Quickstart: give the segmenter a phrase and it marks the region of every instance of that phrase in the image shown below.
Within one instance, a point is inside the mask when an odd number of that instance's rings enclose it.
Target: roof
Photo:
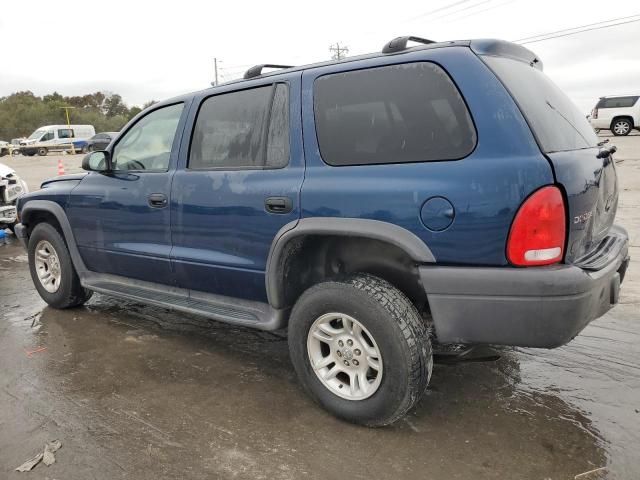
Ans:
[[[391,56],[392,55],[399,55],[418,50],[427,50],[446,47],[459,46],[470,47],[471,40],[455,40],[457,41],[435,42],[411,47],[391,53],[387,53],[377,52],[355,56],[348,57],[338,60],[331,60],[302,65],[283,69],[265,73],[257,77],[247,79],[243,78],[226,82],[219,85],[228,85],[243,82],[257,78],[263,78],[288,73],[302,71],[314,68],[347,63],[374,58]],[[216,88],[215,86],[210,88]]]
[[[353,56],[338,60],[331,60],[280,69],[255,76],[233,80],[204,89],[200,91],[178,96],[158,103],[154,106],[160,106],[185,100],[195,94],[206,91],[214,90],[221,86],[226,86],[279,75],[302,71],[319,67],[342,64],[375,58],[403,55],[411,52],[452,47],[470,47],[477,55],[503,56],[527,62],[538,69],[542,69],[542,63],[535,53],[520,45],[502,40],[492,39],[459,40],[435,42],[417,37],[408,36],[395,38],[386,44],[381,51],[357,56]],[[267,68],[268,64],[254,66],[246,72],[262,70],[258,67]],[[421,44],[411,47],[406,47],[407,41],[417,41]]]

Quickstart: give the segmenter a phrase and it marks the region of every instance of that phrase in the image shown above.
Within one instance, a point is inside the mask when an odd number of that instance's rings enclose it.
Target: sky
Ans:
[[[327,0],[312,2],[282,0],[269,2],[181,0],[177,2],[67,0],[63,2],[3,0],[0,21],[0,96],[28,89],[40,96],[56,91],[64,95],[80,95],[100,90],[119,93],[129,105],[140,105],[151,99],[157,100],[208,87],[214,76],[213,59],[218,58],[220,81],[238,78],[251,65],[265,63],[299,65],[330,59],[329,46],[338,42],[349,47],[349,56],[378,51],[395,36],[414,35],[439,41],[475,38],[497,38],[513,40],[640,13],[638,2],[618,2],[608,9],[606,2],[586,0],[523,0],[347,1]],[[542,59],[545,71],[586,114],[601,95],[640,94],[640,22],[637,22],[526,45]]]

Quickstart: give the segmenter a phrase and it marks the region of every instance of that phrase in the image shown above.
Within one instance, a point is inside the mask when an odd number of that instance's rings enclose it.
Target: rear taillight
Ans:
[[[530,196],[520,207],[511,226],[507,244],[507,258],[511,264],[519,266],[531,266],[552,264],[562,260],[566,231],[566,218],[564,201],[560,190],[555,186],[548,186],[540,189]]]
[[[592,112],[592,117],[593,119],[597,119],[598,117],[598,109],[596,108],[594,108]]]

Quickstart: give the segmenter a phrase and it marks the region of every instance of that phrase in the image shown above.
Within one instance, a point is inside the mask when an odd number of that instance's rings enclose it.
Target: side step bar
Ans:
[[[188,313],[207,317],[222,322],[270,331],[284,328],[287,323],[289,310],[276,310],[266,303],[245,300],[189,290],[107,274],[88,272],[81,275],[81,284],[86,288],[103,294]]]

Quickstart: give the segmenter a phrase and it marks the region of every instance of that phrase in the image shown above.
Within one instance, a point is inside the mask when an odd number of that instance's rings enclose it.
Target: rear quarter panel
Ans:
[[[466,47],[439,48],[315,68],[303,74],[303,120],[304,142],[307,167],[301,200],[303,217],[348,217],[380,220],[398,225],[414,233],[428,245],[439,264],[506,265],[505,247],[509,229],[514,215],[523,200],[540,186],[554,183],[551,167],[540,151],[526,123],[511,97],[489,69]],[[313,109],[313,83],[319,76],[337,72],[414,61],[431,61],[440,65],[454,80],[467,103],[476,127],[478,140],[475,150],[463,160],[399,164],[331,167],[322,161],[316,136]],[[436,196],[446,197],[455,207],[455,219],[448,229],[438,232],[427,230],[420,220],[420,210],[426,200]]]

